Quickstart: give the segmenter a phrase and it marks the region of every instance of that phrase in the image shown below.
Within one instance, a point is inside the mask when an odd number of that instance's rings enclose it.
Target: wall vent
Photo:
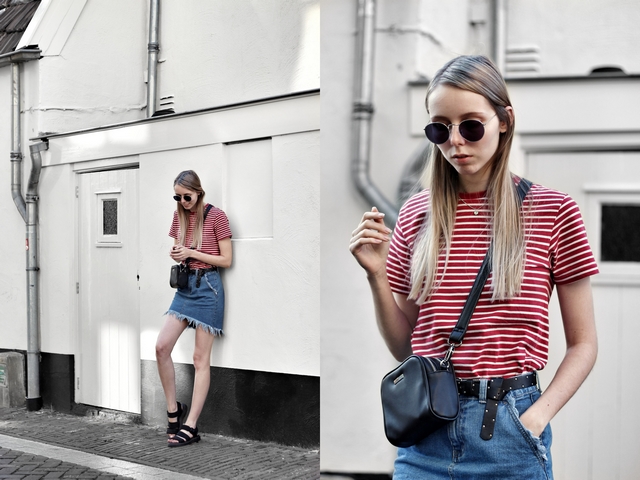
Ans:
[[[507,48],[505,60],[505,71],[508,76],[528,76],[539,75],[541,71],[540,60],[541,60],[540,51],[540,47],[536,45],[522,45],[518,46],[512,46]]]

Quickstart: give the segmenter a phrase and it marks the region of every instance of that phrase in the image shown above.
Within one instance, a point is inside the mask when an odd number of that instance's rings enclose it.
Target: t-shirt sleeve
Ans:
[[[177,211],[174,211],[174,213],[172,223],[169,232],[169,236],[175,239],[177,239],[179,235],[179,222],[178,218]]]
[[[560,206],[553,229],[550,255],[553,279],[556,284],[564,284],[571,283],[592,275],[599,273],[595,259],[587,238],[585,226],[578,206],[572,198],[567,196]]]
[[[224,212],[220,209],[216,209],[213,216],[214,228],[215,236],[218,241],[222,240],[226,238],[231,238],[232,234],[229,223],[228,218]]]

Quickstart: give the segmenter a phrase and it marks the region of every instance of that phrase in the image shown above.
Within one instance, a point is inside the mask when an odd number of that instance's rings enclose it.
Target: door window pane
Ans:
[[[108,200],[103,200],[103,235],[118,235],[117,200],[112,199]]]
[[[609,262],[640,262],[640,205],[602,204],[601,241],[601,260]]]

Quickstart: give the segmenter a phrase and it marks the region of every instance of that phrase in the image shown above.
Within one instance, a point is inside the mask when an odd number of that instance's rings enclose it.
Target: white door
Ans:
[[[80,403],[140,414],[140,356],[138,258],[138,169],[122,169],[78,174],[79,278],[77,288],[79,303],[79,357],[77,362],[76,401]]]
[[[640,468],[640,437],[638,433],[640,414],[636,402],[640,394],[640,383],[631,380],[637,375],[636,366],[640,328],[638,313],[640,309],[640,153],[621,151],[588,152],[537,153],[529,155],[526,176],[533,181],[569,193],[578,203],[585,222],[589,239],[601,272],[592,281],[599,345],[598,359],[593,371],[581,389],[552,423],[554,434],[552,451],[555,477],[559,479],[637,479]],[[549,365],[541,374],[543,386],[548,384],[564,353],[564,342],[559,309],[555,301],[551,309],[551,347]]]

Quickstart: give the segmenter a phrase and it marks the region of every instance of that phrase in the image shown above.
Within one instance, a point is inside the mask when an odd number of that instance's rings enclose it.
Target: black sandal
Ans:
[[[166,431],[167,435],[176,435],[180,430],[186,418],[188,410],[188,406],[177,401],[177,412],[167,412],[167,416],[172,418],[176,416],[176,421],[173,422],[169,421],[168,423],[168,427]]]
[[[187,445],[192,443],[199,442],[201,438],[198,432],[197,426],[195,429],[187,425],[183,425],[182,429],[177,433],[170,440],[178,440],[176,441],[169,441],[168,444],[169,447],[178,447]],[[191,436],[187,435],[190,434]]]

